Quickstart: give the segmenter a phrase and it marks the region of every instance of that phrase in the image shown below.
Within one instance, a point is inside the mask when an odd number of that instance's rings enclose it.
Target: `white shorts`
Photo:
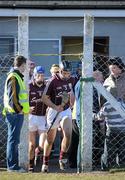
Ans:
[[[70,122],[71,120],[72,122],[72,116],[71,109],[69,108],[59,113],[52,127],[52,129],[58,128],[61,122],[68,118]],[[47,114],[47,126],[50,127],[52,123],[52,122],[55,117],[57,113],[57,111],[51,108],[49,108]]]
[[[47,124],[46,117],[44,116],[38,116],[30,114],[29,115],[29,131],[31,132],[38,131],[43,132],[47,131]]]

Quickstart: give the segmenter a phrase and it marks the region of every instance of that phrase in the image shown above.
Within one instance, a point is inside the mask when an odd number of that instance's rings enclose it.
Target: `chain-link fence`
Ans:
[[[125,155],[124,151],[125,137],[124,107],[125,89],[125,85],[124,87],[125,82],[124,67],[124,63],[119,64],[121,58],[123,63],[125,62],[123,57],[118,58],[119,57],[114,57],[96,54],[94,54],[93,61],[93,72],[95,79],[101,81],[101,85],[98,81],[92,82],[93,88],[93,111],[92,134],[92,168],[96,170],[103,170],[114,167],[121,167],[125,165]],[[1,87],[0,92],[0,110],[1,108],[0,115],[0,167],[6,166],[6,151],[7,133],[7,129],[5,119],[2,115],[3,103],[4,85],[7,73],[11,67],[13,63],[13,57],[14,51],[12,55],[4,55],[0,54],[0,83]],[[74,74],[77,68],[82,68],[80,57],[79,62],[71,61],[71,68]],[[116,72],[116,76],[111,75],[111,66],[109,72],[109,64],[111,65],[110,59],[114,60],[113,61],[113,65],[119,66],[120,70],[116,68],[112,69],[112,73]],[[44,47],[44,44],[40,45],[36,42],[33,42],[33,44],[36,43],[35,46]],[[10,32],[16,37],[17,37],[17,32]],[[86,142],[84,142],[83,147],[87,146]],[[56,46],[54,44],[54,49],[59,42],[56,42]],[[105,89],[106,89],[110,92],[106,93]],[[111,95],[112,93],[115,98],[115,100]],[[57,47],[55,52],[53,53],[58,52]],[[109,81],[105,80],[110,77]],[[94,72],[98,72],[95,75]],[[105,103],[108,101],[107,105]],[[58,60],[59,55],[58,57],[56,56]],[[106,113],[104,110],[107,110]],[[46,61],[44,58],[44,62]],[[104,82],[104,86],[102,86]],[[89,96],[89,91],[88,94]],[[88,111],[89,113],[89,108]],[[104,115],[103,112],[104,111]]]
[[[118,168],[125,167],[125,152],[124,154],[125,148],[125,115],[124,117],[125,112],[124,105],[125,89],[124,85],[125,77],[125,68],[124,61],[123,57],[110,57],[95,55],[93,60],[94,66],[94,70],[93,75],[96,71],[95,77],[98,81],[99,79],[103,85],[103,87],[93,86],[93,115],[94,113],[93,120],[93,146],[92,153],[93,169],[107,170],[111,168]],[[105,92],[105,88],[109,93],[105,94],[103,91],[104,90]],[[102,79],[102,75],[100,79],[100,76],[99,78],[101,72],[103,76],[103,82]],[[123,114],[119,111],[124,110]],[[115,105],[118,103],[118,106]]]
[[[100,170],[109,164],[113,167],[119,166],[124,164],[124,159],[125,155],[123,154],[125,141],[124,140],[124,132],[125,134],[124,127],[124,120],[120,120],[119,114],[114,111],[113,112],[113,107],[111,103],[112,110],[111,108],[111,114],[107,115],[105,120],[100,118],[102,118],[103,117],[93,119],[93,140],[92,145],[93,143],[92,154],[92,163],[93,169]],[[12,65],[13,63],[13,56],[6,56],[5,58],[1,57],[0,60],[1,63],[0,80],[1,87],[0,102],[1,107],[0,122],[0,165],[1,167],[6,166],[6,151],[7,133],[7,129],[5,121],[5,118],[2,116],[3,102],[4,84],[7,73]],[[109,69],[110,59],[116,59],[113,63],[114,65],[118,65],[119,63],[120,58],[112,57],[108,57],[104,56],[94,55],[93,61],[94,65],[94,72],[100,72],[97,76],[96,75],[97,80],[101,72],[102,74],[104,79],[101,83],[105,82],[106,78],[108,78],[110,74]],[[106,98],[102,95],[100,95],[100,91],[98,91],[98,88],[93,87],[93,113],[97,115],[100,110],[102,106],[103,108],[105,101],[106,103]],[[123,79],[120,85],[120,90],[119,87],[120,75],[114,79],[113,80],[114,83],[112,88],[112,83],[111,85],[109,82],[109,86],[111,86],[110,90],[113,90],[114,93],[118,87],[118,94],[121,89],[121,91],[123,96],[117,98],[117,100],[121,100],[123,103],[122,108],[124,105],[124,94],[125,90],[123,93],[124,88]],[[113,124],[111,121],[111,128],[113,125],[113,135],[112,133],[107,135],[107,131],[110,126],[110,122],[109,124],[107,124],[109,116],[113,122]],[[107,143],[110,149],[110,159],[108,159],[107,147]],[[122,76],[124,79],[124,73],[123,71]],[[122,65],[123,69],[124,71],[123,63]],[[110,107],[109,110],[106,110],[110,112]],[[114,84],[116,87],[114,89]],[[120,157],[122,159],[119,159],[119,155]],[[123,58],[121,58],[123,62]],[[119,163],[122,162],[122,164]]]
[[[3,101],[4,87],[5,80],[8,72],[13,63],[13,56],[9,55],[7,56],[0,56],[0,86],[1,84],[0,93],[0,167],[6,166],[6,150],[7,134],[7,128],[5,120],[5,117],[2,116],[3,105]]]

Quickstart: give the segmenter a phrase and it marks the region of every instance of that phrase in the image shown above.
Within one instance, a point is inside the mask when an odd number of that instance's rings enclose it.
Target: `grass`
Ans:
[[[79,174],[75,173],[71,174],[67,173],[50,173],[46,174],[38,173],[26,173],[22,174],[16,173],[9,173],[5,171],[1,171],[0,174],[0,180],[125,180],[125,172],[121,172],[107,173],[100,173],[96,172],[92,173],[83,173]]]

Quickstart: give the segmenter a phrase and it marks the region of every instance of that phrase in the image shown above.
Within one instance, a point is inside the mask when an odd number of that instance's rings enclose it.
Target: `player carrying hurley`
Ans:
[[[60,154],[59,159],[60,170],[65,170],[67,167],[68,160],[67,157],[67,153],[71,139],[72,129],[72,120],[71,116],[70,99],[70,95],[71,89],[67,80],[67,74],[70,70],[63,64],[61,64],[60,67],[59,74],[56,75],[49,80],[47,84],[42,97],[42,101],[49,107],[47,115],[47,121],[48,127],[52,126],[49,129],[48,135],[44,145],[44,154],[43,159],[42,172],[48,172],[49,170],[48,168],[49,158],[52,147],[54,141],[56,136],[57,128],[60,126],[62,130],[63,138],[62,138]],[[66,94],[68,95],[66,98]],[[55,118],[56,116],[56,120]],[[54,124],[53,122],[54,120]]]

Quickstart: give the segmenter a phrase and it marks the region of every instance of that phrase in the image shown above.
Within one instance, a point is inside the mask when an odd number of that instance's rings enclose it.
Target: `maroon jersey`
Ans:
[[[52,77],[48,82],[45,89],[44,94],[49,96],[51,101],[56,105],[60,105],[62,101],[62,94],[64,91],[68,93],[72,90],[71,89],[68,81],[66,80],[61,79],[59,76],[60,75],[55,75],[57,76]],[[68,107],[69,109],[70,103],[70,101],[65,105],[64,109],[65,111]]]
[[[35,108],[31,113],[31,114],[39,116],[44,116],[46,113],[47,106],[41,101],[41,99],[43,92],[45,88],[45,84],[44,83],[41,87],[37,86],[35,82],[31,82],[29,85],[29,100],[30,106],[34,106]]]
[[[75,77],[72,76],[68,79],[67,80],[71,89],[74,91],[75,86],[76,82],[76,81]]]

